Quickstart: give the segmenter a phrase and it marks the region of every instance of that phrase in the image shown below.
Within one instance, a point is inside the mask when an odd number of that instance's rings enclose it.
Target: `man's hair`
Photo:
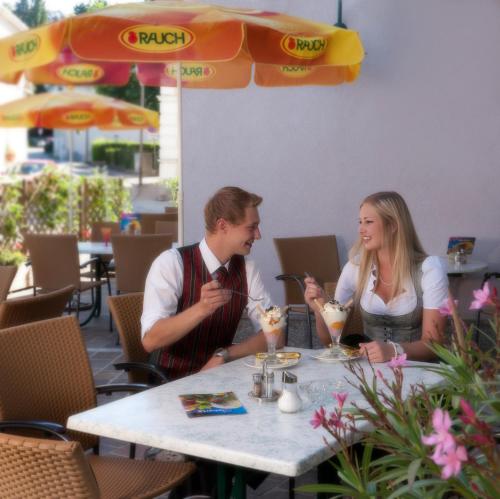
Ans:
[[[240,188],[232,186],[227,186],[218,190],[206,204],[204,209],[205,223],[206,230],[213,233],[215,231],[217,220],[222,218],[235,225],[240,223],[244,220],[246,208],[259,206],[262,201],[262,197],[244,190]]]

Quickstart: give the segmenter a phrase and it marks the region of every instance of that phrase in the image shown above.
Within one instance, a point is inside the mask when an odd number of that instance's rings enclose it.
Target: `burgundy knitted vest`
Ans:
[[[181,339],[172,345],[163,349],[160,355],[160,366],[167,370],[170,379],[176,379],[198,371],[212,356],[215,350],[222,347],[227,348],[232,342],[243,311],[247,303],[247,298],[237,294],[233,294],[231,300],[208,317]],[[184,277],[182,294],[179,300],[177,311],[178,314],[198,302],[200,298],[202,285],[213,280],[203,260],[198,244],[177,249],[183,260]],[[230,260],[228,275],[222,284],[224,288],[233,289],[248,295],[245,263],[244,256],[234,255]]]

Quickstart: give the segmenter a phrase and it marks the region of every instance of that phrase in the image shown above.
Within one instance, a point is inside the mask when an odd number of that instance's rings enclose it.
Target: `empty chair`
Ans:
[[[86,456],[79,442],[69,441],[64,435],[59,435],[59,440],[52,440],[0,433],[0,498],[7,499],[29,498],[42,499],[53,497],[80,499],[91,499],[154,498],[173,488],[189,476],[196,469],[192,463],[151,461],[141,461],[116,457]],[[7,429],[0,422],[0,431]],[[8,425],[7,430],[16,427]]]
[[[173,240],[175,243],[178,239],[178,221],[155,221],[155,234],[170,234],[173,236]]]
[[[286,303],[293,306],[291,312],[305,311],[309,338],[309,348],[312,348],[312,325],[309,310],[304,300],[304,288],[303,281],[306,272],[317,280],[320,285],[324,286],[337,281],[340,275],[340,266],[336,238],[333,234],[324,236],[316,236],[281,238],[274,238],[274,242],[280,262],[282,273],[275,278],[284,281]]]
[[[34,290],[35,294],[39,291],[43,293],[60,289],[69,285],[74,286],[77,297],[76,310],[78,318],[81,308],[81,294],[86,291],[91,291],[92,301],[89,316],[80,325],[85,325],[95,315],[97,308],[97,301],[94,297],[94,289],[102,285],[102,281],[83,281],[80,271],[85,264],[80,265],[77,241],[77,236],[68,234],[25,234],[25,243],[30,255],[33,272]]]
[[[19,325],[58,317],[62,315],[74,292],[74,287],[71,285],[56,291],[38,295],[13,299],[0,303],[0,329],[8,328]]]
[[[150,387],[148,385],[126,384],[95,386],[90,363],[77,320],[74,316],[65,316],[0,330],[0,417],[0,421],[15,421],[24,420],[53,423],[64,426],[70,415],[96,407],[98,393],[112,393],[116,391],[138,392]],[[67,434],[69,438],[80,442],[85,450],[93,448],[97,453],[99,440],[97,436],[68,430]]]
[[[116,325],[119,335],[126,363],[119,363],[114,366],[119,369],[125,369],[128,373],[129,382],[134,383],[145,383],[150,382],[152,374],[160,384],[168,379],[161,370],[154,365],[148,362],[149,354],[144,350],[141,339],[141,324],[140,320],[142,314],[144,293],[140,292],[138,293],[132,293],[109,297],[108,302],[109,308]]]
[[[163,234],[155,235],[121,235],[112,236],[112,241],[116,272],[116,285],[117,293],[123,293],[140,292],[144,291],[146,278],[152,263],[158,255],[172,246],[172,236]]]
[[[155,223],[161,221],[169,221],[173,222],[177,221],[177,213],[139,213],[139,218],[141,226],[141,234],[155,234]]]
[[[17,270],[17,266],[0,266],[0,302],[4,301],[7,297],[12,283],[15,277]]]

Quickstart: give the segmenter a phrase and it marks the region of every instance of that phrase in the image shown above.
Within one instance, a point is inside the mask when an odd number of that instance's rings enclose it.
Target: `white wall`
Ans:
[[[24,128],[0,128],[0,174],[4,172],[10,165],[6,164],[5,155],[8,146],[15,154],[15,161],[22,160],[27,157],[27,130]],[[23,24],[20,20],[4,7],[0,5],[0,38],[5,37],[25,28]],[[0,104],[6,103],[16,99],[24,97],[24,79],[19,85],[9,85],[0,83]]]
[[[344,4],[344,20],[350,28],[359,31],[367,53],[360,78],[355,84],[329,88],[263,89],[254,86],[238,91],[183,91],[183,154],[186,243],[198,240],[203,234],[202,208],[207,198],[220,186],[234,184],[263,195],[264,201],[261,210],[263,240],[254,245],[253,256],[259,264],[265,281],[278,302],[283,299],[281,286],[272,279],[280,270],[272,242],[274,236],[337,234],[342,263],[356,236],[358,208],[363,197],[378,190],[395,189],[406,198],[425,248],[430,254],[444,254],[449,235],[473,235],[478,238],[474,256],[489,262],[491,268],[500,270],[500,198],[499,194],[500,138],[500,2],[493,0],[474,2],[467,0],[346,0]],[[309,2],[292,0],[279,3],[288,7],[288,13],[327,22],[335,22],[335,2],[324,0]],[[245,5],[244,0],[221,1],[220,4]],[[271,2],[254,2],[246,5],[270,7]]]

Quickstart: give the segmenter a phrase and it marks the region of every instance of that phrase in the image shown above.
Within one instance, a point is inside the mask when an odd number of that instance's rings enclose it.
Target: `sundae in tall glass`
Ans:
[[[343,357],[343,352],[339,344],[342,331],[349,314],[349,308],[340,304],[336,299],[323,304],[317,303],[321,314],[328,328],[332,341],[327,357],[334,359]]]
[[[276,346],[281,333],[285,326],[286,322],[286,313],[287,307],[282,308],[275,306],[271,306],[265,310],[261,309],[259,321],[267,343],[268,351],[268,355],[267,359],[268,363],[277,363],[276,352]]]

